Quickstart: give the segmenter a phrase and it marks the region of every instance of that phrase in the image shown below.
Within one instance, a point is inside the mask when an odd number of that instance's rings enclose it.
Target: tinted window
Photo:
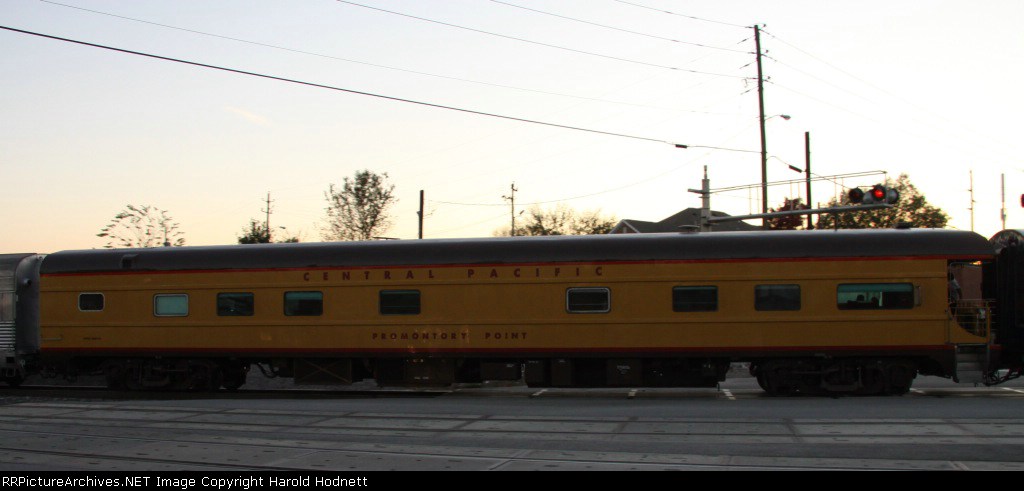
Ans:
[[[322,315],[323,309],[323,296],[322,292],[316,291],[302,291],[300,292],[286,292],[284,298],[284,311],[286,316],[317,316]]]
[[[187,316],[189,310],[188,299],[188,295],[184,294],[159,294],[154,296],[154,314],[157,316]]]
[[[420,292],[416,290],[404,290],[400,291],[380,291],[380,313],[386,315],[415,315],[420,313]]]
[[[755,309],[761,311],[774,311],[797,310],[801,308],[800,285],[759,285],[755,287]]]
[[[103,294],[97,293],[83,293],[79,295],[78,304],[79,311],[102,311],[104,308],[104,298]]]
[[[673,310],[676,312],[693,312],[716,311],[718,302],[717,293],[717,287],[713,286],[682,286],[673,288]]]
[[[254,293],[219,293],[217,296],[217,316],[252,316],[254,313]]]
[[[610,292],[608,288],[571,288],[567,290],[566,300],[567,304],[567,311],[571,313],[602,313],[610,311]]]
[[[839,309],[845,310],[908,309],[914,306],[914,294],[913,285],[909,283],[876,283],[872,284],[843,284],[838,286],[837,293],[837,305]]]

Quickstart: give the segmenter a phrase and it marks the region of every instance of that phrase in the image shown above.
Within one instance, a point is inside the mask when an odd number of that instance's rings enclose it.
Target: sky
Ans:
[[[1001,229],[1001,176],[1005,176],[1007,228],[1024,228],[1024,138],[1020,137],[1024,72],[1024,2],[1013,0],[964,1],[658,0],[302,0],[292,1],[0,0],[0,26],[302,82],[285,82],[0,30],[0,254],[103,247],[106,241],[95,235],[127,205],[150,205],[169,212],[190,245],[234,244],[251,219],[264,220],[269,192],[274,233],[321,241],[327,188],[364,169],[387,174],[398,198],[387,237],[416,239],[420,190],[425,191],[425,238],[488,237],[511,222],[510,189],[515,184],[516,213],[535,205],[545,210],[560,205],[622,219],[657,221],[701,202],[695,193],[706,167],[713,189],[761,183],[761,166],[753,24],[761,27],[769,182],[804,178],[788,166],[805,167],[805,132],[810,134],[813,173],[821,177],[881,170],[894,178],[904,172],[932,203],[951,215],[950,227],[970,231],[973,186],[974,230],[987,237]],[[715,192],[711,207],[737,216],[760,211],[757,189]],[[880,174],[813,183],[813,201],[823,204],[849,186],[870,186],[884,177]],[[770,187],[769,207],[805,194],[801,184]]]

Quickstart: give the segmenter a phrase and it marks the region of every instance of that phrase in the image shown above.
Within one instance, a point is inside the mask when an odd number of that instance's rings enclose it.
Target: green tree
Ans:
[[[239,244],[258,244],[275,242],[265,222],[261,222],[255,219],[250,219],[250,223],[243,230],[243,234],[237,238]],[[283,243],[297,243],[301,241],[297,236],[292,236],[276,240],[276,242]],[[283,229],[283,227],[277,227]]]
[[[806,215],[787,215],[767,219],[770,230],[799,230],[805,228],[806,220]],[[793,198],[785,198],[783,204],[777,208],[770,208],[769,212],[787,211],[794,210],[804,210],[809,209],[807,205],[803,204],[801,198],[791,199]]]
[[[251,244],[270,243],[271,241],[269,230],[265,222],[261,222],[255,219],[251,219],[249,225],[243,229],[243,235],[238,238],[238,244]]]
[[[322,230],[322,237],[326,240],[334,241],[341,240],[369,240],[384,233],[390,226],[389,208],[398,200],[394,195],[394,186],[388,182],[388,173],[377,174],[368,170],[357,171],[352,179],[346,177],[340,190],[332,183],[324,194],[328,204],[326,211],[326,228]]]
[[[128,204],[125,209],[116,214],[110,223],[101,229],[97,236],[109,240],[104,248],[142,248],[166,246],[181,246],[185,245],[184,233],[179,230],[179,226],[164,210],[148,205],[137,206]]]
[[[949,220],[948,215],[940,209],[927,203],[925,196],[911,183],[907,174],[902,174],[895,180],[887,178],[884,185],[897,190],[900,196],[893,208],[862,211],[834,214],[821,214],[816,224],[816,228],[836,228],[838,220],[838,228],[851,229],[874,228],[892,228],[904,222],[915,228],[944,228]],[[828,207],[852,205],[844,194],[840,200],[833,199],[829,202]]]
[[[545,210],[535,206],[528,209],[521,225],[517,223],[516,236],[574,235],[604,234],[611,231],[618,221],[613,217],[604,217],[597,211],[588,211],[580,213],[564,205],[558,205],[553,209]],[[494,233],[499,236],[510,236],[510,229],[500,229]]]

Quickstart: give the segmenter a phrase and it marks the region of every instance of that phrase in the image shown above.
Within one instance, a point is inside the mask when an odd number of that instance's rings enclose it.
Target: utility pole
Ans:
[[[1002,225],[1001,230],[1006,230],[1006,217],[1005,194],[1005,174],[1001,174],[1001,219]]]
[[[808,209],[813,208],[813,203],[811,195],[811,162],[810,139],[809,132],[805,132],[805,168],[806,182],[807,204]],[[813,228],[811,215],[807,215],[807,230],[812,230]]]
[[[762,61],[759,26],[755,24],[754,29],[754,35],[756,50],[757,84],[759,105],[760,135],[761,148],[762,200],[762,208],[761,213],[768,213],[767,180],[767,157],[764,101],[763,82]],[[769,221],[764,218],[762,226],[766,231],[769,227]]]
[[[973,185],[973,170],[969,170],[969,186],[970,186],[968,190],[970,194],[970,204],[969,211],[970,209],[971,231],[973,232],[975,228],[974,217],[975,205]]]
[[[271,230],[269,221],[271,213],[272,213],[271,204],[273,202],[270,198],[270,193],[268,190],[266,201],[266,210],[260,210],[266,212],[266,218],[265,225],[267,232],[268,242],[272,242]]]
[[[419,197],[419,211],[417,212],[418,218],[418,239],[423,239],[423,232],[424,210],[424,190],[420,190]]]
[[[517,190],[513,181],[511,185],[511,192],[509,196],[503,196],[503,199],[509,200],[511,204],[511,227],[510,236],[516,236],[515,217],[515,193]]]

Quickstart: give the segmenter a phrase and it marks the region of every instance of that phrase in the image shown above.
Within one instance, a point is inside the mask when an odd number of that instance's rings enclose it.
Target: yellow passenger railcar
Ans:
[[[806,391],[903,393],[918,373],[955,377],[958,351],[991,350],[987,309],[959,312],[948,279],[951,265],[992,261],[993,245],[974,233],[939,230],[885,230],[680,234],[287,244],[59,252],[45,257],[40,268],[40,368],[55,373],[105,372],[111,387],[194,388],[239,387],[252,364],[302,383],[345,383],[369,377],[384,385],[436,385],[522,377],[533,386],[712,386],[722,380],[732,362],[748,362],[764,389],[779,394]]]

